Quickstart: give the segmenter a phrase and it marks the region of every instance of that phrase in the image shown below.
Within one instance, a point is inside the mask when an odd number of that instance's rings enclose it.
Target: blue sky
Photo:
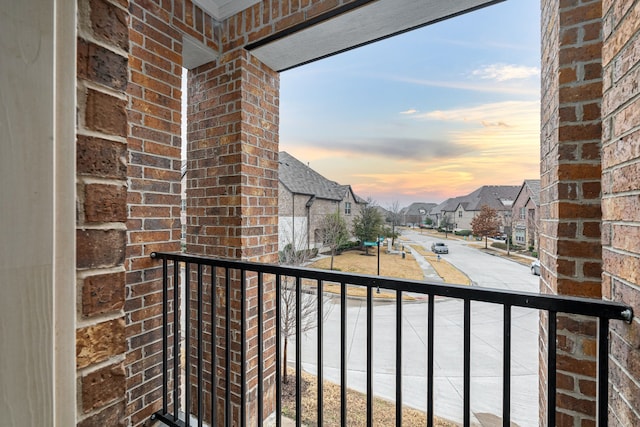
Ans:
[[[288,152],[328,178],[343,184],[350,184],[360,197],[369,197],[385,208],[397,200],[402,207],[414,201],[439,202],[447,198],[467,194],[482,185],[520,185],[524,179],[539,178],[539,103],[540,95],[539,0],[510,0],[496,5],[284,72],[281,76],[280,149]]]

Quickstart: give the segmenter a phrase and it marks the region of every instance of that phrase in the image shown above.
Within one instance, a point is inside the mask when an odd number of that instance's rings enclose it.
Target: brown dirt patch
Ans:
[[[301,376],[302,403],[301,416],[302,423],[306,426],[317,426],[317,377],[302,371]],[[340,386],[324,380],[323,385],[323,401],[322,408],[324,425],[340,425]],[[347,393],[347,426],[361,426],[366,425],[366,395],[348,388]],[[395,425],[395,403],[379,398],[374,398],[373,407],[373,426],[388,426]],[[282,414],[290,418],[295,418],[296,414],[295,403],[295,372],[291,368],[288,383],[283,385]],[[402,425],[407,427],[422,426],[426,425],[426,414],[421,411],[407,407],[403,407],[402,416]],[[438,427],[452,427],[457,425],[442,419],[434,418],[434,425]]]

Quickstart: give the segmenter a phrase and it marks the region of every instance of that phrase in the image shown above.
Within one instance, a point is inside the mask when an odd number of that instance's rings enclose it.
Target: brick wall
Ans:
[[[600,159],[601,133],[600,109],[602,88],[601,49],[601,1],[542,1],[542,64],[541,201],[540,257],[542,266],[541,291],[566,295],[600,297],[602,268],[600,235],[601,211],[600,203],[601,169]],[[588,319],[558,317],[558,360],[556,412],[558,425],[588,425],[594,423],[595,364],[594,349],[595,324]],[[541,409],[546,403],[546,368],[544,360],[546,353],[546,316],[541,317],[541,354],[540,383]]]
[[[278,103],[279,75],[252,58],[245,50],[237,50],[223,56],[217,61],[189,71],[188,185],[187,194],[187,251],[191,253],[264,262],[277,262],[278,236],[277,224],[278,188]],[[248,347],[246,416],[250,425],[256,425],[255,400],[257,396],[257,306],[258,302],[255,278],[249,278],[244,284],[235,278],[232,282],[231,290],[232,318],[223,319],[224,307],[220,307],[217,323],[218,337],[223,337],[225,328],[240,331],[240,312],[241,286],[245,286],[247,298],[245,308],[247,314],[246,341]],[[264,308],[265,335],[271,338],[275,334],[273,281],[267,281],[265,285]],[[271,390],[275,380],[275,348],[272,338],[265,342],[265,390]],[[236,391],[240,386],[238,374],[242,368],[238,352],[240,335],[234,332],[231,345],[233,352],[229,367],[233,373],[231,388]],[[234,422],[238,422],[242,404],[235,392],[232,396],[232,411]],[[219,372],[225,365],[225,342],[216,342]],[[266,415],[273,409],[272,402],[266,402]],[[224,293],[221,284],[216,292]]]
[[[122,1],[80,0],[78,4],[77,75],[78,115],[77,142],[77,277],[79,299],[77,321],[78,412],[78,426],[118,425],[123,422],[125,414],[125,318],[123,309],[125,304],[125,256],[127,209],[127,106],[128,54],[129,48],[127,3]]]
[[[184,33],[211,48],[218,49],[214,37],[215,21],[189,1],[156,3],[142,0],[132,0],[129,7],[130,13],[129,33],[130,41],[128,100],[128,189],[126,282],[127,360],[127,422],[131,425],[143,424],[160,407],[161,375],[161,317],[162,311],[161,266],[148,257],[154,251],[180,251],[181,161],[182,38]]]
[[[619,2],[604,0],[603,5],[603,50],[604,92],[602,109],[603,123],[603,145],[602,149],[603,185],[602,189],[603,225],[602,236],[604,269],[603,278],[603,294],[605,298],[623,302],[635,308],[637,313],[640,299],[640,212],[638,203],[640,199],[640,93],[637,86],[640,79],[640,35],[638,31],[640,23],[640,1]],[[637,316],[631,324],[612,322],[610,333],[610,406],[609,419],[610,425],[640,425],[640,323]]]

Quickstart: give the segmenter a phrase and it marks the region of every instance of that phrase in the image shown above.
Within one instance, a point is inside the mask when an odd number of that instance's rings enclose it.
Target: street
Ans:
[[[471,303],[471,401],[472,423],[476,425],[501,425],[502,403],[502,375],[503,307],[484,303]],[[435,415],[459,423],[463,420],[463,301],[443,298],[435,302],[434,401]],[[538,312],[514,307],[512,311],[511,407],[512,422],[520,426],[538,426]],[[403,404],[426,411],[427,327],[427,302],[403,303],[402,332],[403,336],[402,357]],[[476,286],[537,292],[538,277],[531,275],[528,267],[467,247],[466,242],[448,239],[449,254],[442,256],[468,275]],[[395,303],[375,301],[373,311],[373,363],[374,395],[395,401],[395,342],[396,318]],[[347,314],[348,348],[348,387],[366,392],[366,301],[349,298]],[[325,322],[323,342],[325,350],[323,356],[324,380],[340,383],[340,344],[340,308],[338,299]],[[311,373],[317,373],[316,328],[305,335],[303,342],[303,369]],[[403,236],[429,249],[435,238],[408,230]]]

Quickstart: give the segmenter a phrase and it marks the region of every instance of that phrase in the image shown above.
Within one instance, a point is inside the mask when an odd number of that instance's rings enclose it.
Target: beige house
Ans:
[[[537,251],[538,245],[539,223],[540,187],[540,180],[525,180],[513,204],[511,217],[512,219],[512,236],[514,243],[524,246],[533,247]]]
[[[279,152],[279,181],[278,204],[279,250],[283,250],[285,246],[291,244],[300,249],[322,248],[322,239],[320,230],[322,219],[328,214],[339,212],[344,218],[350,233],[352,229],[353,218],[359,214],[361,206],[366,203],[363,199],[357,196],[349,185],[341,185],[326,178],[286,152]]]
[[[504,227],[508,224],[511,207],[520,188],[519,186],[493,186],[487,185],[479,188],[466,196],[457,197],[448,199],[431,210],[432,219],[434,219],[438,225],[444,227],[446,224],[450,229],[463,230],[471,230],[471,220],[478,214],[482,206],[486,205],[496,210],[502,225],[501,231],[504,231]]]

